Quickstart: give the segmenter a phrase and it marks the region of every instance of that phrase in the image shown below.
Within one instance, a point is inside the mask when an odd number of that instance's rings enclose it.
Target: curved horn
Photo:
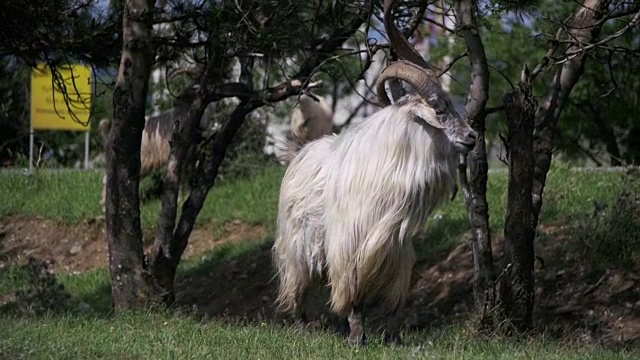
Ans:
[[[405,81],[411,84],[420,95],[423,98],[429,103],[433,103],[437,98],[442,98],[447,95],[442,89],[437,79],[431,71],[411,62],[404,60],[399,60],[388,65],[380,74],[376,82],[376,92],[379,99],[384,106],[388,105],[391,103],[385,89],[385,82],[392,79],[397,79]]]
[[[395,79],[403,80],[411,84],[422,97],[435,108],[437,108],[436,100],[440,98],[446,98],[446,94],[442,88],[434,72],[429,69],[429,65],[422,57],[408,42],[395,25],[393,21],[392,10],[396,0],[384,0],[384,25],[390,40],[390,44],[400,59],[403,59],[390,64],[383,70],[378,79],[376,87],[376,91],[380,102],[384,105],[390,105],[390,100],[384,88],[385,81]]]
[[[418,65],[423,68],[428,69],[429,65],[422,57],[408,42],[395,25],[393,21],[392,10],[396,0],[385,0],[384,3],[384,18],[383,18],[385,29],[389,37],[390,44],[400,59],[408,60]]]

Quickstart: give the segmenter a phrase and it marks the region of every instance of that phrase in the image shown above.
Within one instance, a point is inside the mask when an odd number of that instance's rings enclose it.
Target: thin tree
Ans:
[[[151,32],[153,16],[154,0],[127,0],[124,5],[123,18],[123,44],[121,61],[113,97],[114,115],[106,146],[107,183],[106,188],[106,225],[110,264],[112,302],[116,311],[145,306],[149,300],[153,300],[153,292],[146,269],[142,243],[142,233],[140,221],[140,204],[139,193],[140,171],[140,150],[142,134],[145,124],[145,112],[150,74],[153,62],[153,53]]]

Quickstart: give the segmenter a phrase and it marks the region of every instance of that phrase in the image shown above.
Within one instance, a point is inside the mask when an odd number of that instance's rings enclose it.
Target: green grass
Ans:
[[[100,196],[102,180],[102,172],[87,172],[78,171],[54,172],[44,170],[30,176],[26,176],[18,172],[12,172],[0,173],[0,216],[15,215],[20,215],[58,220],[67,223],[76,223],[100,214]]]
[[[621,176],[617,173],[595,172],[573,172],[569,168],[553,166],[550,171],[543,200],[543,205],[541,216],[541,222],[558,221],[572,221],[590,214],[593,210],[593,200],[609,202],[613,200],[619,191],[622,184]],[[507,202],[508,179],[506,173],[492,173],[489,178],[487,197],[490,211],[490,226],[495,231],[500,231],[504,226]],[[463,203],[462,195],[460,192],[454,202],[440,210],[446,219],[458,221],[468,221],[467,213]]]
[[[100,215],[99,203],[102,173],[97,171],[83,172],[79,171],[59,172],[42,171],[29,177],[16,172],[0,173],[0,216],[16,215],[37,216],[72,224]],[[233,219],[239,219],[252,224],[263,224],[272,228],[277,214],[277,197],[284,168],[271,164],[258,171],[251,178],[217,185],[211,191],[196,223],[200,226],[213,220],[221,223]],[[594,172],[576,173],[567,168],[554,166],[549,175],[541,218],[542,222],[575,220],[591,213],[593,209],[592,200],[611,201],[621,187],[621,176],[616,173]],[[505,173],[490,174],[487,195],[490,207],[490,220],[492,229],[499,230],[504,226],[507,194],[507,178]],[[450,222],[468,221],[460,192],[454,201],[438,211]],[[141,213],[143,226],[148,227],[154,226],[160,209],[159,199],[143,203]],[[440,220],[430,220],[434,224]]]
[[[613,202],[606,203],[606,206],[601,205],[596,214],[583,220],[575,236],[577,240],[573,244],[573,252],[581,257],[583,261],[588,261],[602,272],[606,271],[610,267],[633,268],[634,264],[640,259],[640,176],[628,176],[622,185],[623,189]]]
[[[541,338],[532,341],[474,340],[459,327],[428,333],[415,333],[405,338],[407,347],[388,347],[373,339],[366,348],[349,347],[343,340],[331,334],[320,332],[298,334],[289,329],[263,325],[245,325],[215,322],[201,322],[184,315],[156,314],[126,314],[116,319],[105,317],[81,316],[48,316],[36,318],[7,317],[0,326],[0,349],[5,357],[16,359],[100,359],[104,358],[115,359],[404,359],[408,358],[429,359],[634,359],[634,353],[608,350],[596,347],[583,347],[567,344],[562,344]]]
[[[545,191],[540,218],[540,223],[574,223],[590,215],[593,211],[593,200],[609,203],[614,201],[622,186],[622,176],[618,173],[594,172],[575,172],[566,167],[553,166],[549,174]],[[469,221],[461,190],[453,202],[446,205],[435,213],[428,221],[424,241],[417,244],[419,259],[428,260],[440,256],[462,241],[462,235],[469,230]],[[508,178],[506,173],[492,173],[489,177],[487,196],[490,214],[489,218],[490,226],[493,236],[503,234],[505,221],[507,202]]]
[[[51,219],[70,224],[75,224],[100,215],[100,196],[103,173],[98,171],[73,171],[61,172],[41,171],[28,177],[17,172],[0,173],[0,216],[19,215]],[[271,225],[276,216],[277,197],[281,178],[284,172],[283,168],[272,165],[257,171],[253,177],[233,182],[226,182],[212,189],[198,218],[197,226],[214,220],[222,224],[231,219],[241,219],[247,223]],[[155,227],[161,205],[159,200],[143,202],[141,209],[141,220],[144,228]]]
[[[71,305],[64,311],[44,316],[25,316],[10,312],[0,315],[0,358],[57,359],[95,358],[134,359],[158,358],[205,359],[339,358],[386,359],[412,358],[435,359],[626,359],[639,358],[638,354],[562,343],[540,336],[531,341],[483,340],[474,339],[461,327],[409,334],[405,340],[409,346],[397,348],[383,346],[375,340],[365,349],[351,348],[335,335],[319,332],[301,335],[280,327],[234,324],[220,321],[202,322],[187,314],[130,314],[117,318],[111,317],[109,306],[109,275],[107,269],[96,269],[79,275],[61,274],[56,277],[72,296]],[[16,215],[38,216],[71,224],[78,223],[100,214],[99,199],[102,173],[98,172],[42,172],[29,177],[14,173],[0,174],[0,216]],[[212,190],[198,220],[198,226],[214,221],[218,226],[232,219],[268,226],[269,232],[266,238],[220,246],[201,257],[184,260],[179,271],[180,275],[196,271],[203,262],[217,263],[247,254],[259,247],[268,246],[272,238],[277,210],[278,189],[284,168],[269,165],[250,179],[220,184]],[[549,177],[541,219],[542,223],[581,222],[592,213],[594,200],[612,203],[622,187],[621,175],[613,173],[575,173],[566,168],[554,167]],[[453,246],[465,240],[463,235],[468,231],[468,219],[460,193],[456,200],[439,210],[429,221],[424,241],[418,243],[418,253],[422,261],[441,256]],[[500,234],[504,225],[507,193],[507,178],[502,172],[490,176],[488,197],[491,214],[490,220],[493,233]],[[24,271],[14,266],[0,267],[0,297],[25,287],[29,282]],[[143,204],[142,210],[143,227],[154,226],[160,205],[157,200]],[[77,305],[81,301],[90,304],[91,310],[85,313],[78,312]]]

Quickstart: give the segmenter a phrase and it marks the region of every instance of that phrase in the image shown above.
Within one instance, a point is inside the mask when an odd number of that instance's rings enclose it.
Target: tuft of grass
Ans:
[[[12,266],[3,268],[0,272],[0,299],[4,298],[8,298],[9,300],[0,301],[0,312],[12,312],[27,315],[36,315],[53,311],[57,312],[67,310],[71,296],[64,286],[55,275],[49,262],[30,258],[27,264],[20,266]]]
[[[618,173],[591,171],[576,172],[567,167],[554,164],[550,170],[543,198],[543,206],[541,210],[541,222],[551,222],[562,221],[569,222],[578,220],[590,215],[593,210],[593,201],[610,202],[614,200],[623,186],[622,176]]]

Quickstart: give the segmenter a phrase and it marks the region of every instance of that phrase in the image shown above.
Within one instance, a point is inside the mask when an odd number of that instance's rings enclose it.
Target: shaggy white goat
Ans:
[[[299,326],[306,321],[303,306],[306,293],[314,278],[326,277],[331,288],[330,306],[333,312],[348,317],[350,341],[364,345],[363,308],[380,300],[390,314],[385,341],[400,341],[397,331],[396,314],[404,305],[408,293],[415,256],[411,238],[421,228],[429,214],[444,201],[455,184],[457,153],[467,153],[475,144],[476,134],[456,111],[432,72],[407,61],[398,61],[389,65],[378,78],[377,94],[384,104],[390,103],[384,88],[386,80],[402,79],[413,85],[418,94],[405,96],[338,135],[326,136],[305,145],[303,140],[291,134],[287,139],[285,157],[291,161],[281,184],[276,238],[272,251],[280,282],[277,303],[282,311],[292,311]],[[392,42],[407,41],[391,29]],[[385,18],[389,13],[393,1],[385,1]]]

